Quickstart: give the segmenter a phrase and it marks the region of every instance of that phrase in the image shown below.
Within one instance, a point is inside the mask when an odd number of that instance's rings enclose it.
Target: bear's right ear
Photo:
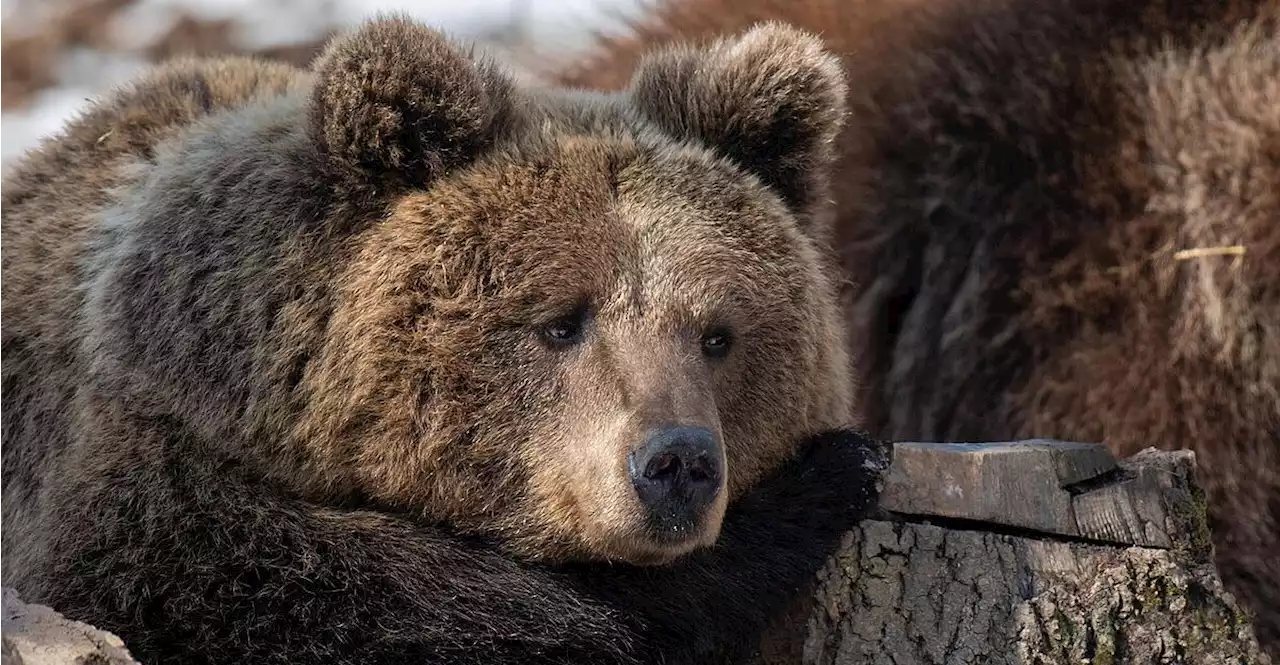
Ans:
[[[332,175],[345,186],[379,189],[389,185],[422,186],[450,169],[469,163],[484,152],[513,123],[513,81],[493,63],[473,58],[440,33],[399,15],[374,18],[353,32],[335,39],[315,62],[315,84],[310,101],[309,118],[311,136]]]

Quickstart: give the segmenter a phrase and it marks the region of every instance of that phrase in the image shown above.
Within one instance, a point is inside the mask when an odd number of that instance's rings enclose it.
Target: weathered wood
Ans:
[[[1259,650],[1248,618],[1222,586],[1212,561],[1202,496],[1194,481],[1194,454],[1148,450],[1117,464],[1101,446],[1040,441],[980,445],[898,444],[884,479],[879,518],[868,520],[850,534],[819,576],[811,596],[765,638],[761,661],[768,664],[843,665],[983,664],[988,665],[1167,663],[1240,664],[1269,662]]]
[[[137,665],[119,638],[113,634],[95,628],[82,622],[69,620],[49,607],[24,603],[12,589],[4,588],[3,593],[3,622],[0,628],[0,665]]]
[[[1170,452],[1145,451],[1121,466],[1104,445],[1034,440],[1020,442],[970,444],[904,443],[895,446],[893,463],[886,476],[880,504],[884,510],[905,515],[953,518],[1095,540],[1162,548],[1206,546],[1202,500],[1192,480],[1194,459],[1190,451]],[[1143,463],[1150,454],[1160,456],[1156,464]]]

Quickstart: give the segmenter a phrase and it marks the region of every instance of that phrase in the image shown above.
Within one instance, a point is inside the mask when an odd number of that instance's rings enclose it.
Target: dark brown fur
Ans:
[[[1227,586],[1256,612],[1259,638],[1280,656],[1280,34],[1276,34],[1280,3],[1270,0],[1203,2],[1104,0],[804,0],[674,0],[659,3],[630,36],[606,42],[597,57],[558,75],[564,83],[606,88],[622,84],[640,52],[662,45],[739,31],[761,20],[781,20],[818,32],[832,49],[845,55],[853,113],[840,140],[841,159],[833,185],[838,249],[855,287],[853,313],[866,425],[885,438],[970,441],[1042,436],[1105,442],[1122,456],[1147,446],[1194,449],[1209,498],[1218,561]],[[1179,256],[1178,251],[1239,245],[1244,255]]]
[[[626,95],[583,95],[518,88],[505,73],[420,25],[386,18],[335,41],[310,72],[243,59],[177,61],[96,103],[7,174],[3,195],[4,575],[24,596],[118,633],[148,662],[677,663],[735,656],[811,575],[874,496],[870,475],[884,451],[843,428],[852,422],[851,374],[822,206],[831,140],[842,122],[843,76],[812,35],[773,25],[701,50],[673,48],[646,63]],[[726,453],[725,487],[709,517],[680,538],[648,530],[627,477],[626,458],[650,428],[669,422],[713,429]],[[551,321],[581,315],[585,333],[571,349],[550,347],[539,332]],[[703,357],[699,339],[711,329],[731,331],[731,353],[721,360]],[[719,105],[701,104],[726,79]]]

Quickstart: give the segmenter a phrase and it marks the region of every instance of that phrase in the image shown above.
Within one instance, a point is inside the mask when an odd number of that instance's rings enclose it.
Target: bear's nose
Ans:
[[[660,527],[676,529],[697,520],[719,491],[723,466],[723,453],[713,432],[703,427],[668,426],[651,430],[648,434],[644,446],[630,454],[629,470],[633,484],[643,504],[648,508]]]

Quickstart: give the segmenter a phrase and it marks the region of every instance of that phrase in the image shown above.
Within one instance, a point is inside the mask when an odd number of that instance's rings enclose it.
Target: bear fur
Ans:
[[[148,663],[701,663],[749,654],[762,628],[806,585],[845,532],[872,503],[888,450],[853,431],[853,384],[830,235],[826,183],[846,95],[839,63],[812,34],[769,24],[700,48],[668,47],[641,64],[626,92],[601,94],[523,87],[486,59],[407,19],[381,16],[333,42],[310,70],[237,57],[172,62],[93,105],[6,174],[3,196],[3,580],[25,597],[118,634]],[[688,422],[713,432],[727,464],[707,519],[670,534],[647,527],[627,478],[627,457],[651,427]]]
[[[1104,442],[1121,456],[1149,446],[1194,450],[1208,496],[1217,561],[1227,587],[1255,612],[1259,638],[1280,658],[1280,125],[1280,1],[1177,2],[1169,0],[661,0],[625,34],[605,39],[592,57],[552,74],[560,83],[604,89],[619,87],[644,50],[742,30],[760,21],[781,21],[818,32],[833,51],[841,53],[849,79],[851,116],[839,140],[839,160],[832,182],[837,250],[848,279],[862,422],[873,435],[893,440],[979,441],[1045,437]]]

